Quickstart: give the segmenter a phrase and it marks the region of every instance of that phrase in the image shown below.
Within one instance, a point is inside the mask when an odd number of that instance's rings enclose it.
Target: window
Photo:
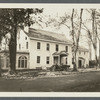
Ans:
[[[68,52],[68,46],[65,47],[66,52]]]
[[[85,56],[85,51],[84,54]]]
[[[72,58],[72,64],[74,64],[74,58]]]
[[[40,56],[37,56],[37,63],[40,63]]]
[[[46,60],[46,64],[49,64],[49,57],[47,57]]]
[[[72,53],[73,51],[73,47],[71,47]]]
[[[40,42],[37,42],[37,49],[40,49]]]
[[[26,42],[26,49],[28,49],[28,42]]]
[[[19,44],[19,49],[21,49],[21,44]]]
[[[49,51],[50,47],[49,43],[48,45],[47,43],[47,49],[46,47],[47,51]]]
[[[59,51],[59,47],[60,46],[56,45],[56,51]]]
[[[8,69],[9,65],[10,62],[8,57],[6,60],[6,66]]]
[[[25,40],[27,40],[27,37],[25,37]]]
[[[66,59],[66,65],[67,63],[67,57]]]
[[[18,60],[18,68],[27,68],[27,57],[23,56],[20,56]]]

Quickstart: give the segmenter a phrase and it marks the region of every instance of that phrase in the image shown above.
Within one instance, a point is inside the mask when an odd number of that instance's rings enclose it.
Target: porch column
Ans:
[[[61,58],[60,60],[60,54],[58,57],[58,65],[62,64],[60,62]]]
[[[86,60],[84,58],[84,67],[86,67]]]

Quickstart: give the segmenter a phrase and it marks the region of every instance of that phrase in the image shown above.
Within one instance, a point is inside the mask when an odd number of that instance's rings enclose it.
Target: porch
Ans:
[[[56,65],[67,65],[68,63],[68,53],[65,51],[59,51],[61,52],[57,52],[53,53],[53,64]]]
[[[29,53],[27,52],[17,52],[16,57],[16,69],[29,69]],[[0,68],[3,70],[8,70],[10,66],[10,60],[8,51],[6,52],[2,51],[4,52],[0,52]]]

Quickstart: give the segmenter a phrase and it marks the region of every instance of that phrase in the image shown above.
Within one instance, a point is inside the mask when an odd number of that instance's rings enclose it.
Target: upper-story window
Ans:
[[[41,42],[37,42],[37,49],[40,49],[41,44],[39,43]]]
[[[65,49],[67,53],[68,51],[68,46],[65,46]]]
[[[50,44],[47,43],[47,49],[46,47],[47,51],[49,51],[50,47]]]
[[[74,64],[74,58],[72,58],[72,64]]]
[[[56,44],[56,51],[59,51],[59,46],[60,45]]]
[[[26,49],[28,49],[28,42],[26,42]]]

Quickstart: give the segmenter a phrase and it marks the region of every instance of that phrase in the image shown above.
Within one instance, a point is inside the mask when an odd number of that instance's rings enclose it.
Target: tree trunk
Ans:
[[[72,33],[73,47],[73,54],[74,52],[73,57],[73,61],[74,59],[73,66],[73,71],[77,71],[77,52],[79,44],[79,40],[81,31],[82,17],[83,9],[81,9],[80,16],[80,20],[79,27],[77,35],[78,34],[77,38],[75,35],[74,22],[73,20],[74,16],[74,9],[72,10],[71,23],[72,29]]]
[[[98,38],[95,38],[95,54],[96,66],[96,70],[98,66],[98,62],[97,53],[97,40],[96,39]]]
[[[95,57],[96,63],[96,70],[98,66],[98,64],[97,53],[95,53]],[[95,50],[95,52],[96,52],[96,51]]]
[[[93,36],[91,38],[93,37],[93,45],[95,53],[95,58],[96,64],[95,63],[96,66],[96,70],[98,65],[97,52],[97,40],[96,33],[97,29],[96,27],[96,23],[95,19],[96,21],[95,14],[95,9],[93,9],[92,12],[92,26]]]
[[[0,58],[0,78],[1,76],[1,71],[2,73],[1,68],[1,55]]]
[[[100,39],[99,41],[99,69],[100,67]]]
[[[95,53],[95,64],[97,70],[98,64],[97,53],[97,47],[95,42],[93,45]]]
[[[90,55],[92,55],[91,51],[92,53],[91,48],[91,43],[92,42],[88,41],[89,49],[89,60],[92,60],[92,56]]]
[[[12,73],[16,73],[16,46],[17,38],[16,40],[17,36],[16,38],[17,32],[17,28],[15,27],[14,29],[14,33],[11,35],[11,39],[9,44],[9,48],[10,58],[10,68]]]
[[[9,45],[9,49],[10,59],[10,67],[12,74],[16,73],[16,53],[17,39],[17,16],[15,10],[17,9],[13,9],[12,12],[13,12],[13,16],[14,26],[12,27],[13,31],[12,32],[14,33],[11,33],[11,37]]]
[[[76,52],[74,52],[74,60],[73,67],[73,71],[77,71],[77,63],[76,65],[77,61],[77,57],[76,59],[77,55],[76,57]]]
[[[1,76],[2,71],[1,68],[1,55],[0,57],[0,78]],[[2,38],[1,34],[0,37],[0,43],[1,45]]]
[[[72,29],[72,34],[73,46],[73,71],[77,71],[76,60],[76,51],[75,53],[76,49],[74,48],[76,48],[75,43],[75,39],[74,35],[75,37],[74,24],[73,20],[74,14],[74,8],[72,11],[71,21]]]

